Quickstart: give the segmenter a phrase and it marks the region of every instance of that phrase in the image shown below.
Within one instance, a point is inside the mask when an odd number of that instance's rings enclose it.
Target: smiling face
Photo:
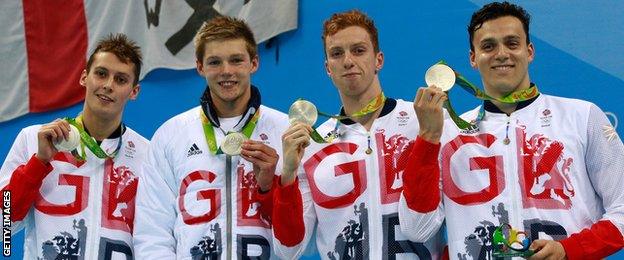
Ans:
[[[530,79],[528,73],[528,66],[534,57],[534,48],[531,42],[527,44],[526,35],[521,22],[518,18],[511,16],[504,16],[484,22],[481,27],[474,32],[474,37],[472,43],[475,49],[470,51],[470,62],[472,67],[478,69],[481,75],[483,84],[487,93],[495,97],[503,97],[514,91],[529,88],[530,84]]]
[[[203,57],[203,61],[196,61],[197,69],[198,73],[205,78],[209,86],[212,99],[217,109],[242,105],[245,106],[249,100],[251,91],[250,76],[258,69],[258,60],[257,56],[253,57],[248,53],[245,40],[241,39],[231,39],[229,40],[216,40],[205,43],[205,49]]]
[[[138,84],[134,86],[135,78],[135,66],[132,62],[124,63],[115,54],[108,52],[99,52],[94,55],[93,61],[88,71],[84,70],[80,79],[80,84],[86,88],[84,111],[85,114],[92,115],[105,120],[120,120],[122,114],[125,106],[128,100],[134,100],[138,95],[140,88]]]
[[[383,53],[379,52],[375,53],[371,39],[368,33],[364,28],[357,26],[350,26],[335,33],[335,34],[326,36],[325,41],[326,60],[325,64],[327,73],[331,78],[334,84],[343,96],[358,96],[363,95],[375,97],[375,95],[365,95],[369,92],[375,92],[378,87],[380,89],[377,72],[383,67]]]

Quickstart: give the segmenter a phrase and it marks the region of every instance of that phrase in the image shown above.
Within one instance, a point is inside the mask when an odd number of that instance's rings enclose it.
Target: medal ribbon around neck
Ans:
[[[200,114],[204,133],[210,152],[215,155],[224,154],[220,147],[217,147],[217,145],[213,126],[212,125],[202,110],[200,110]],[[260,115],[260,111],[258,109],[249,122],[242,128],[241,133],[246,136],[247,139],[249,139],[255,128]]]
[[[456,79],[455,83],[467,92],[480,100],[484,100],[497,101],[503,103],[512,104],[531,99],[539,95],[538,87],[535,84],[526,89],[515,91],[503,97],[499,98],[492,97],[488,95],[482,90],[470,82],[459,73],[453,69]],[[452,107],[450,98],[447,98],[443,105],[447,110],[451,118],[458,127],[463,130],[470,129],[477,129],[477,124],[483,119],[485,112],[482,105],[476,119],[472,122],[468,122],[459,117]],[[441,61],[436,64],[442,64],[448,66],[444,61]]]
[[[77,159],[81,161],[85,161],[86,157],[85,146],[97,157],[101,159],[109,158],[112,159],[117,155],[121,147],[122,142],[123,128],[125,127],[122,122],[122,133],[120,134],[118,143],[116,149],[110,154],[108,154],[98,145],[96,140],[85,131],[82,115],[80,115],[75,118],[76,119],[68,117],[64,119],[70,124],[74,126],[79,130],[80,140],[81,154],[76,149],[71,152],[73,156]]]
[[[360,117],[370,114],[376,111],[382,107],[386,101],[386,97],[382,91],[381,93],[369,101],[363,108],[356,112],[350,115],[334,115],[318,111],[317,110],[318,115],[330,118],[333,118],[337,120],[336,126],[332,132],[325,138],[320,135],[315,128],[311,135],[311,139],[317,143],[331,143],[337,136],[337,129],[340,123],[339,119],[340,120],[349,118]],[[302,98],[298,100],[303,100]]]

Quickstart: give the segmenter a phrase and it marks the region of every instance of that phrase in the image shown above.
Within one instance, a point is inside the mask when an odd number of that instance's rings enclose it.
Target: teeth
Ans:
[[[507,70],[512,68],[512,66],[495,66],[494,69],[499,70]]]
[[[98,95],[99,98],[112,102],[113,100],[107,97],[102,95]]]
[[[221,86],[231,86],[236,84],[236,81],[223,81],[219,83]]]

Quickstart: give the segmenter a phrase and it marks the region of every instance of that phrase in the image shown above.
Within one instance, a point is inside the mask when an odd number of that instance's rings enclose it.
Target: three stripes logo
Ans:
[[[202,150],[200,150],[198,146],[194,143],[189,149],[187,153],[187,157],[194,155],[202,154]]]

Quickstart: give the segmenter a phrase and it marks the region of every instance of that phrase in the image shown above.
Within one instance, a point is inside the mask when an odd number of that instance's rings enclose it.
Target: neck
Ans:
[[[216,98],[212,95],[213,104],[215,108],[218,117],[225,118],[233,117],[243,115],[246,111],[250,98],[250,90],[240,97],[234,100],[230,101],[226,101]]]
[[[118,128],[121,123],[121,114],[120,114],[113,118],[102,118],[92,113],[88,109],[84,109],[82,116],[83,124],[86,129],[88,129],[89,134],[98,141],[101,141],[107,138]]]
[[[521,84],[514,89],[510,91],[497,91],[496,92],[497,88],[486,88],[486,92],[489,95],[495,98],[499,98],[499,99],[511,94],[511,93],[527,89],[531,86],[528,74]],[[518,103],[505,103],[494,100],[491,102],[502,111],[506,114],[509,115],[515,111]],[[487,91],[489,89],[493,89],[495,91]]]
[[[358,95],[350,96],[340,93],[341,99],[346,115],[351,115],[357,112],[362,110],[371,100],[380,95],[382,91],[379,81],[376,76],[371,86],[364,92]],[[365,116],[357,117],[350,118],[355,122],[359,123],[364,126],[369,131],[375,119],[380,115],[382,109],[380,108],[373,112]]]

